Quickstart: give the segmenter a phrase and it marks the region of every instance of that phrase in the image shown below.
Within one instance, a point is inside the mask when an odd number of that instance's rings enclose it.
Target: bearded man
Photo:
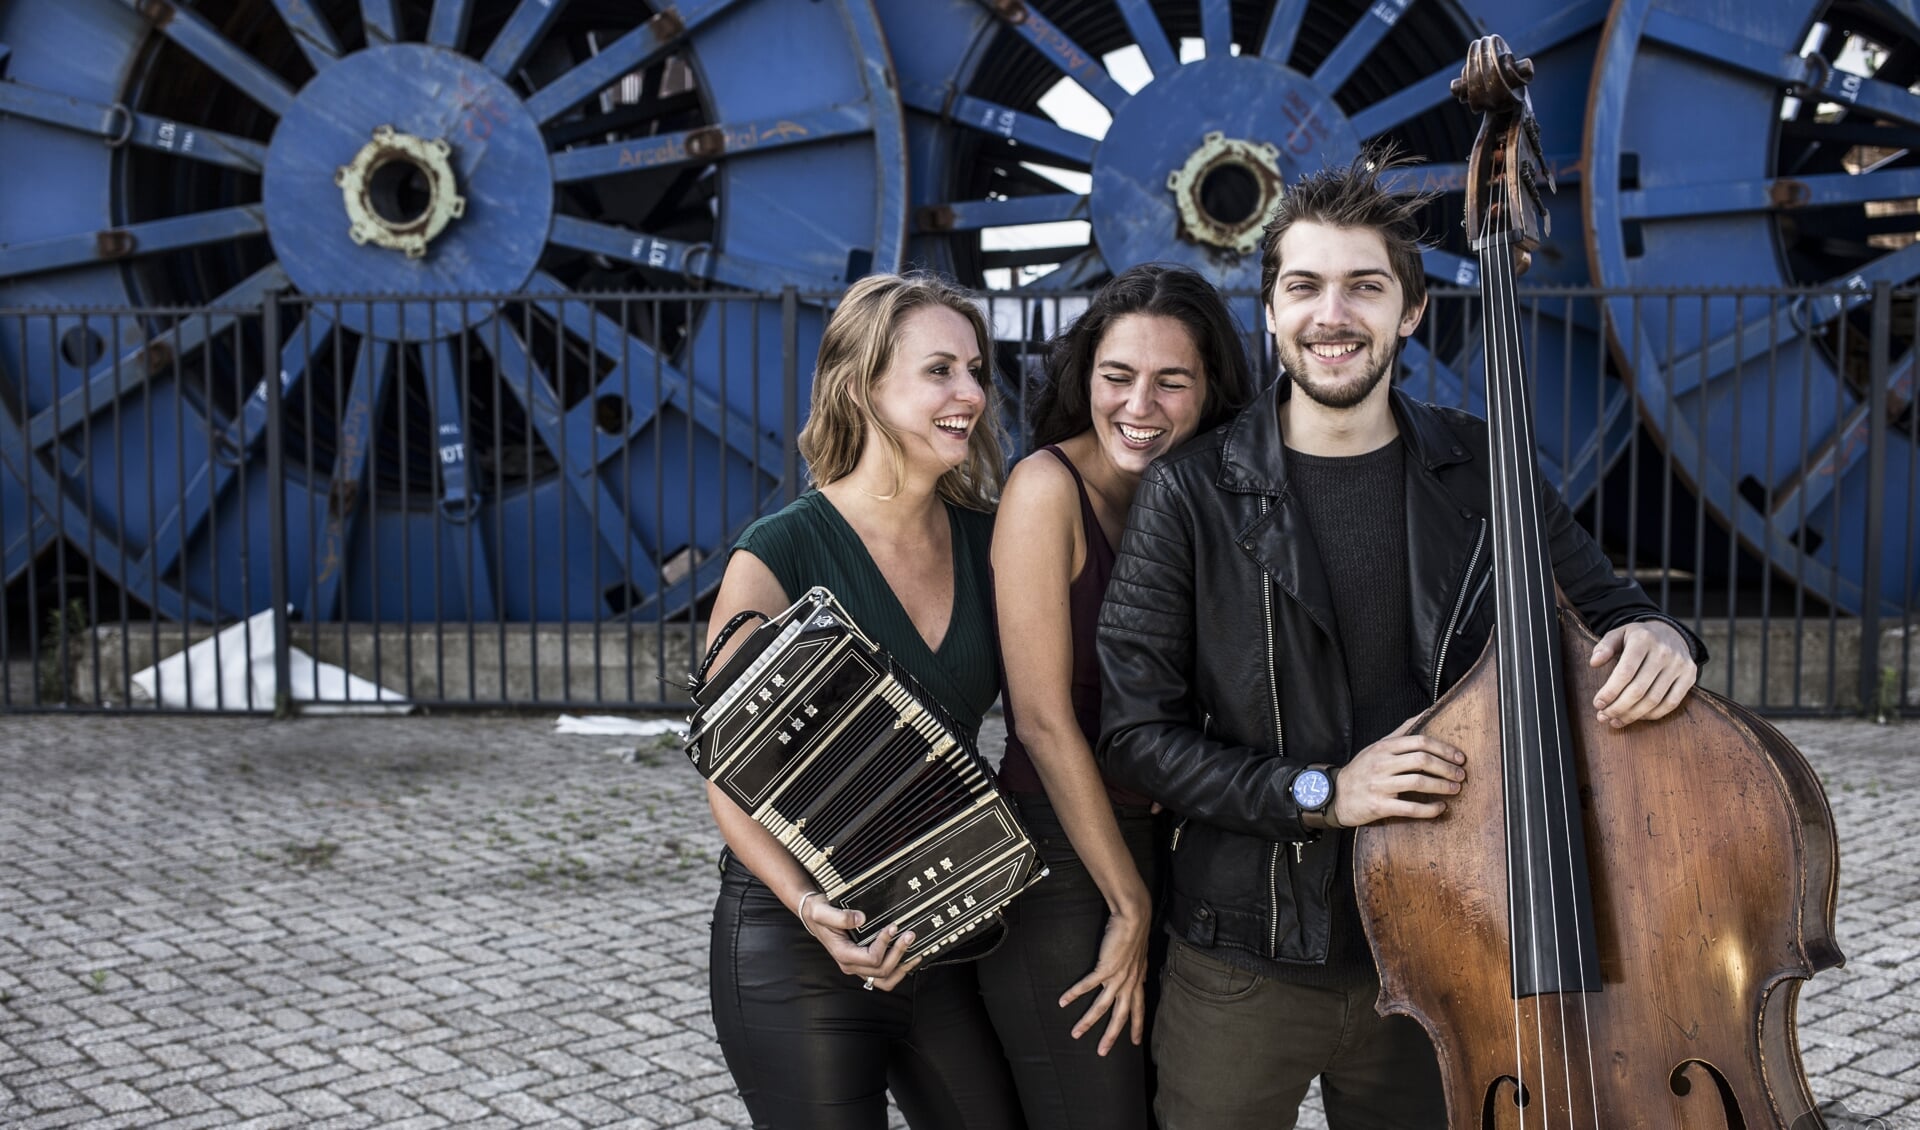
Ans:
[[[1368,155],[1290,184],[1263,236],[1262,297],[1285,375],[1233,420],[1157,461],[1139,487],[1107,592],[1098,637],[1103,683],[1102,765],[1113,782],[1148,795],[1176,814],[1166,926],[1172,940],[1152,1043],[1159,1076],[1155,1111],[1164,1130],[1290,1129],[1309,1084],[1318,1076],[1333,1129],[1446,1127],[1433,1046],[1414,1021],[1375,1013],[1379,982],[1353,896],[1351,827],[1387,818],[1435,818],[1466,777],[1461,750],[1405,729],[1466,672],[1493,632],[1489,451],[1484,421],[1409,398],[1388,379],[1427,306],[1417,220],[1426,198],[1383,186],[1384,155]],[[1550,552],[1558,585],[1601,638],[1590,663],[1614,668],[1590,708],[1615,727],[1671,713],[1694,683],[1705,648],[1612,567],[1552,490],[1543,490]]]

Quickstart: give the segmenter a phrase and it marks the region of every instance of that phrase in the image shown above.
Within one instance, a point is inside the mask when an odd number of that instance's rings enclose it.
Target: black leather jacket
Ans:
[[[1150,795],[1178,815],[1167,918],[1172,933],[1203,947],[1234,946],[1273,960],[1324,963],[1339,839],[1306,829],[1289,790],[1294,776],[1310,763],[1344,763],[1357,751],[1351,731],[1351,701],[1329,592],[1302,507],[1290,491],[1277,409],[1289,383],[1282,379],[1227,424],[1190,442],[1150,467],[1136,494],[1098,625],[1103,687],[1102,767],[1114,782]],[[1460,679],[1483,650],[1493,626],[1488,439],[1485,422],[1468,414],[1415,401],[1395,389],[1392,407],[1408,452],[1406,491],[1412,654],[1378,660],[1404,662],[1433,699]],[[1636,583],[1616,576],[1606,558],[1552,490],[1546,490],[1545,520],[1555,576],[1572,606],[1599,632],[1660,615]],[[1705,648],[1676,623],[1702,662]]]

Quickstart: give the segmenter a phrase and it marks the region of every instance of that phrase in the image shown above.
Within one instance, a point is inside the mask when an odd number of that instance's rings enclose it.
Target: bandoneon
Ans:
[[[781,614],[760,625],[719,671],[707,677],[713,653],[695,676],[686,750],[696,768],[779,840],[807,870],[831,904],[866,914],[853,940],[865,946],[889,923],[916,935],[907,955],[929,957],[974,939],[1018,893],[1045,874],[1033,845],[973,744],[891,657],[864,634],[829,591],[817,586]]]

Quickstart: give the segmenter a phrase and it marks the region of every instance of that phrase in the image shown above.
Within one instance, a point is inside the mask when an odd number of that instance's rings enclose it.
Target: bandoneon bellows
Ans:
[[[694,766],[789,849],[835,906],[865,912],[865,924],[852,935],[864,946],[890,923],[917,935],[907,955],[930,957],[970,939],[1021,891],[1044,874],[1037,852],[978,752],[925,691],[861,630],[829,591],[817,586],[781,614],[762,623],[717,673],[697,672],[686,748]]]

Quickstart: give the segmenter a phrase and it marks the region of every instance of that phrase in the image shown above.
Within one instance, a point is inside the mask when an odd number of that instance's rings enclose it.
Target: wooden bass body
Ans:
[[[1673,715],[1617,731],[1596,721],[1588,704],[1608,674],[1586,663],[1596,641],[1571,611],[1560,610],[1563,665],[1602,984],[1600,992],[1545,993],[1516,1000],[1511,983],[1506,803],[1494,643],[1415,728],[1467,751],[1467,780],[1437,820],[1385,822],[1356,830],[1355,876],[1361,911],[1382,977],[1380,1010],[1408,1014],[1423,1025],[1439,1051],[1451,1128],[1596,1127],[1600,1130],[1807,1130],[1819,1123],[1800,1063],[1794,1014],[1801,980],[1843,961],[1833,937],[1838,848],[1825,795],[1805,758],[1769,724],[1736,703],[1696,688]]]

